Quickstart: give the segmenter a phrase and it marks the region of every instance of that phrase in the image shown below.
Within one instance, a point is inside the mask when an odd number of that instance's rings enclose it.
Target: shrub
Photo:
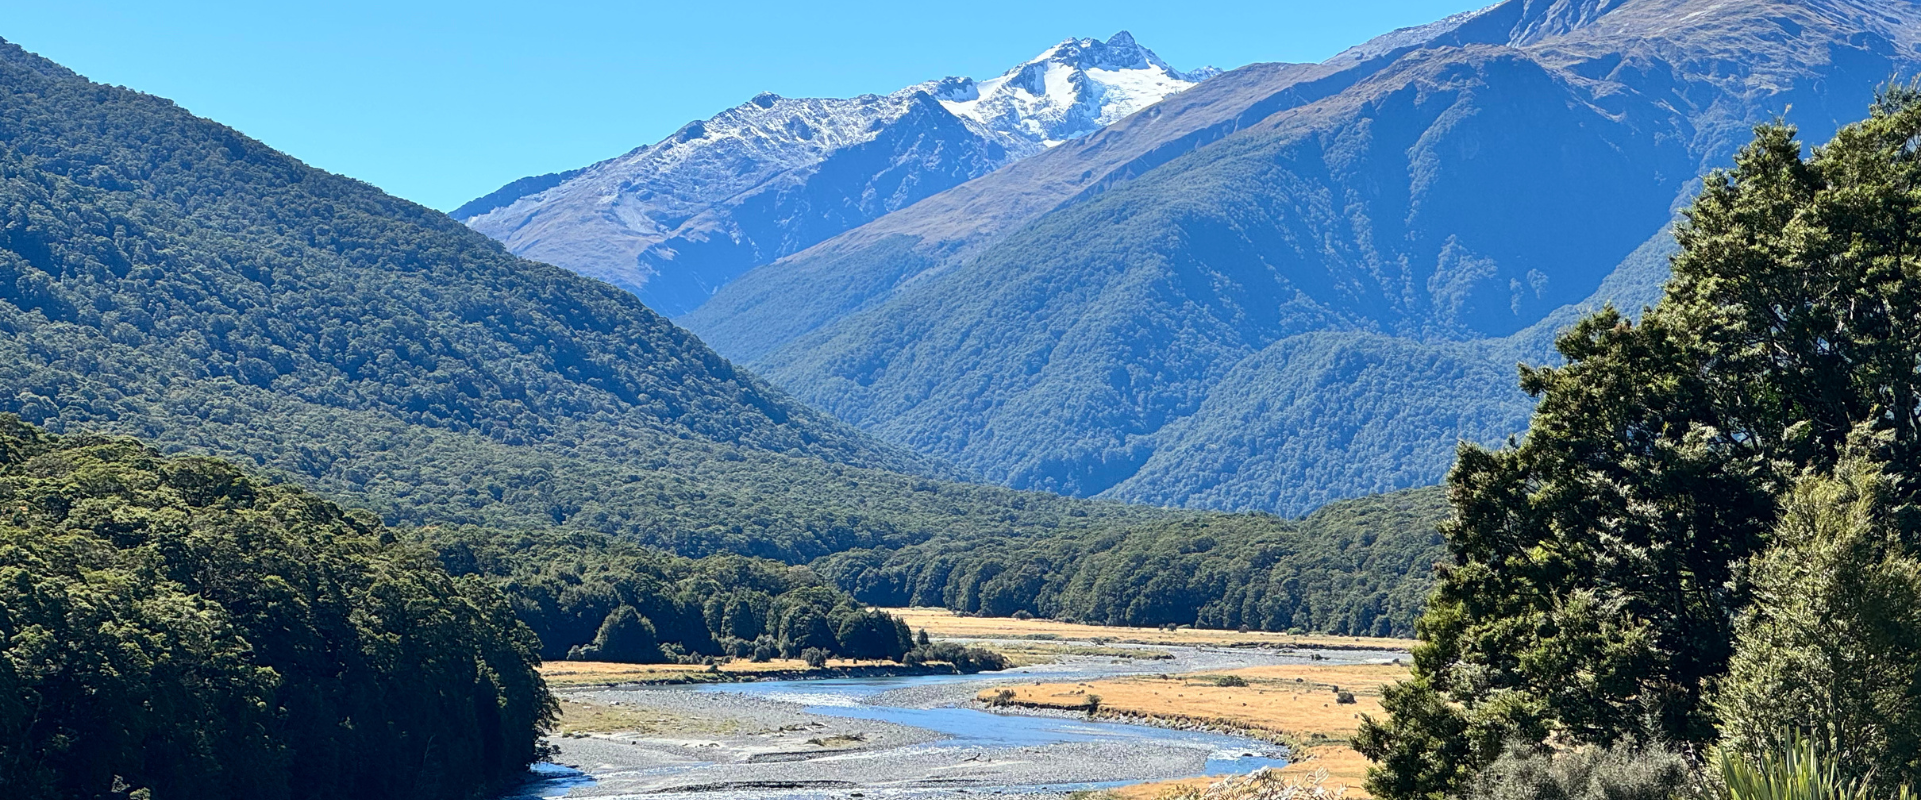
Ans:
[[[1621,744],[1608,748],[1590,746],[1552,754],[1513,744],[1475,779],[1468,800],[1669,800],[1689,788],[1690,774],[1685,759],[1661,747]]]
[[[1335,692],[1337,704],[1356,704],[1357,700],[1352,692],[1343,690]]]
[[[1102,699],[1099,695],[1091,694],[1086,695],[1082,706],[1089,717],[1097,714],[1101,707]]]
[[[826,666],[828,659],[828,652],[820,648],[807,648],[800,653],[800,657],[809,667],[818,669]]]

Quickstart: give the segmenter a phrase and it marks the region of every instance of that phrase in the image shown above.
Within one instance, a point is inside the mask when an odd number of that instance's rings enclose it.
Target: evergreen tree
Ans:
[[[1384,696],[1390,717],[1365,724],[1356,746],[1379,763],[1369,789],[1388,800],[1450,795],[1513,740],[1606,744],[1642,734],[1677,743],[1706,743],[1717,735],[1706,693],[1734,655],[1735,621],[1752,593],[1743,564],[1768,543],[1779,513],[1777,498],[1803,470],[1830,471],[1857,422],[1884,434],[1889,472],[1910,475],[1921,462],[1921,239],[1921,163],[1912,144],[1921,136],[1921,104],[1912,88],[1885,92],[1867,120],[1843,128],[1831,143],[1805,158],[1792,128],[1763,125],[1730,172],[1713,174],[1676,234],[1682,247],[1662,300],[1636,324],[1611,308],[1583,320],[1558,342],[1566,366],[1522,370],[1522,387],[1541,398],[1526,439],[1497,453],[1465,446],[1448,481],[1454,518],[1443,527],[1452,556],[1420,622],[1414,681]]]
[[[1787,496],[1772,545],[1754,561],[1755,602],[1737,625],[1737,646],[1727,676],[1715,698],[1725,747],[1755,759],[1793,747],[1797,736],[1830,742],[1834,762],[1848,777],[1875,781],[1884,791],[1921,780],[1921,561],[1915,557],[1912,509],[1896,506],[1898,489],[1880,465],[1860,453],[1843,461],[1834,475],[1809,475],[1800,480]]]

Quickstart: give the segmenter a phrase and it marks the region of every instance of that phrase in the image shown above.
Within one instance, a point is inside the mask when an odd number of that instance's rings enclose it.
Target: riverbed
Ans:
[[[1005,714],[971,703],[980,690],[1014,682],[1074,682],[1127,674],[1186,673],[1318,660],[1339,663],[1387,661],[1405,654],[1388,651],[1285,651],[1245,648],[1155,647],[1174,657],[1158,660],[1075,656],[1056,663],[981,674],[741,683],[686,687],[611,687],[566,690],[562,699],[610,709],[635,723],[635,730],[611,730],[554,739],[559,750],[542,781],[521,792],[522,797],[610,798],[647,797],[665,800],[826,800],[830,798],[964,798],[982,795],[1058,797],[1073,791],[1199,775],[1235,774],[1287,763],[1284,747],[1230,735],[1083,719],[1076,715]]]

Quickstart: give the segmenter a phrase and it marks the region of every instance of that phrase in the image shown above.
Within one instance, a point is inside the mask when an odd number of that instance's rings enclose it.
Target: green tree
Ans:
[[[1557,343],[1566,366],[1522,370],[1523,388],[1542,398],[1525,439],[1499,452],[1464,446],[1448,482],[1454,518],[1443,527],[1451,554],[1418,628],[1414,681],[1385,697],[1389,718],[1365,723],[1356,746],[1381,764],[1368,784],[1382,798],[1435,798],[1456,792],[1510,740],[1605,744],[1640,735],[1678,743],[1707,743],[1717,735],[1707,693],[1734,654],[1734,621],[1751,597],[1744,563],[1767,544],[1778,517],[1777,497],[1803,470],[1830,471],[1857,422],[1886,434],[1889,471],[1913,475],[1921,455],[1921,261],[1920,164],[1912,145],[1921,134],[1921,103],[1911,88],[1885,92],[1865,121],[1848,126],[1809,157],[1785,125],[1763,125],[1729,172],[1712,174],[1676,234],[1682,247],[1661,301],[1636,324],[1610,308],[1581,321]]]
[[[623,605],[608,614],[591,644],[574,647],[568,658],[578,660],[605,661],[628,663],[657,663],[664,659],[656,629],[652,622],[629,606]]]
[[[157,800],[300,800],[332,797],[458,799],[501,788],[541,755],[537,739],[556,711],[538,672],[537,642],[502,596],[482,580],[449,576],[423,547],[402,543],[368,514],[344,510],[297,487],[260,482],[225,461],[166,457],[132,440],[85,435],[53,437],[0,414],[0,796],[90,799],[145,795]]]
[[[1870,780],[1886,791],[1921,778],[1921,593],[1921,562],[1912,555],[1915,532],[1902,524],[1913,510],[1897,506],[1898,491],[1882,466],[1859,453],[1843,461],[1834,475],[1806,475],[1787,496],[1772,546],[1754,560],[1755,601],[1737,625],[1737,644],[1728,675],[1714,699],[1726,748],[1756,759],[1793,748],[1797,738],[1812,737],[1831,742],[1831,762],[1852,778]]]

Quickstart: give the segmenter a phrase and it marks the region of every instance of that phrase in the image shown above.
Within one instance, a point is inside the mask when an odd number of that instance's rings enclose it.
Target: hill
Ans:
[[[778,385],[875,434],[1012,486],[1181,506],[1305,513],[1326,500],[1439,481],[1457,438],[1493,443],[1523,428],[1530,405],[1511,377],[1515,360],[1548,360],[1555,321],[1613,299],[1633,310],[1661,281],[1674,211],[1698,186],[1692,176],[1727,161],[1752,125],[1784,112],[1817,138],[1854,113],[1889,76],[1913,70],[1921,11],[1893,1],[1511,0],[1485,10],[1387,36],[1317,65],[1257,65],[1222,75],[1104,130],[956,188],[745,275],[682,321],[725,354],[750,364]]]

